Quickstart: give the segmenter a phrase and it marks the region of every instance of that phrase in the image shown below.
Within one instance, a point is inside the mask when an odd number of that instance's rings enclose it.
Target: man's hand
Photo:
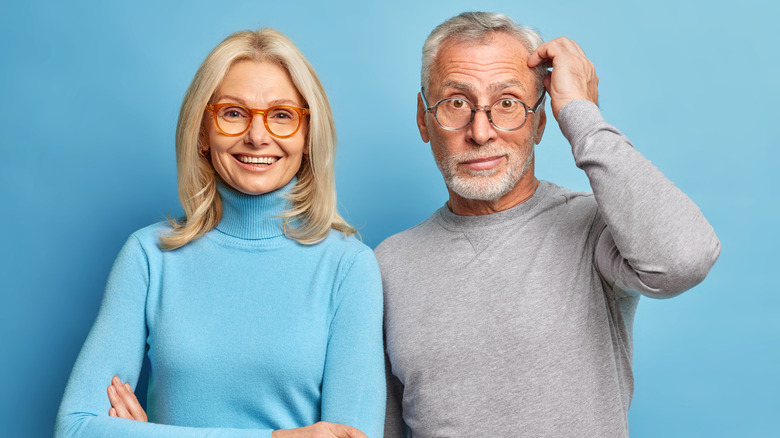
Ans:
[[[550,103],[554,116],[557,120],[560,109],[568,102],[578,99],[586,99],[598,104],[598,78],[595,72],[595,68],[585,55],[583,51],[574,41],[564,37],[560,37],[553,40],[543,43],[529,56],[527,64],[529,68],[535,67],[541,63],[546,61],[551,63],[552,71],[544,80],[544,84],[550,96]]]
[[[310,426],[293,429],[285,429],[277,430],[272,433],[272,438],[369,438],[363,433],[357,429],[349,426],[335,423],[330,423],[321,421]]]
[[[139,421],[147,422],[147,416],[128,383],[123,384],[119,378],[115,376],[107,390],[109,399],[111,403],[112,407],[109,411],[110,416]]]

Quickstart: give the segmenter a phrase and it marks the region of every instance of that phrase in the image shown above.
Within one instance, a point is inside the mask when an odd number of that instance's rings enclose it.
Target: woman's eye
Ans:
[[[274,110],[270,112],[268,117],[271,118],[279,120],[283,120],[292,119],[293,115],[291,111],[284,109],[274,109]]]
[[[224,107],[221,112],[221,116],[226,119],[237,119],[247,117],[248,115],[246,110],[242,108],[238,107]]]

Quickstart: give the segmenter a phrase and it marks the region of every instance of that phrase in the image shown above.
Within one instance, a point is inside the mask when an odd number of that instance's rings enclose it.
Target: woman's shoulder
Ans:
[[[128,239],[128,242],[134,241],[141,245],[145,250],[158,249],[159,238],[172,230],[172,226],[170,222],[165,220],[147,226],[136,231],[131,234]]]
[[[320,244],[327,246],[335,250],[347,253],[355,254],[366,251],[372,251],[369,247],[360,240],[358,234],[345,235],[343,232],[331,229],[328,235]]]
[[[326,238],[318,244],[323,250],[327,254],[336,259],[341,260],[340,264],[344,266],[351,266],[356,260],[369,259],[363,262],[376,263],[376,259],[372,250],[360,240],[358,235],[348,235],[336,230],[331,230]]]

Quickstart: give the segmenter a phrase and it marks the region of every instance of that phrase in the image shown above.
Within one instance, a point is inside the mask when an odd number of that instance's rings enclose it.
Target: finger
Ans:
[[[566,37],[560,37],[553,40],[556,44],[560,45],[564,50],[573,54],[578,54],[585,57],[585,54],[581,47],[573,40]]]
[[[117,393],[115,386],[112,383],[107,389],[109,400],[115,412],[117,417],[129,419],[133,419],[124,404],[121,398]]]
[[[109,416],[116,417],[117,417],[116,410],[113,408],[112,407],[109,411]]]
[[[530,54],[530,55],[527,61],[527,65],[530,69],[535,67],[544,61],[549,59],[547,56],[547,50],[545,46],[546,43],[541,44],[543,45],[538,46],[534,52]]]
[[[111,389],[116,398],[116,404],[112,403],[112,404],[117,410],[117,414],[122,418],[136,420],[132,403],[132,399],[128,396],[126,388],[119,378],[115,376],[112,380]]]
[[[585,56],[584,52],[576,42],[565,37],[560,37],[553,40],[540,44],[537,48],[529,57],[527,64],[530,69],[540,64],[542,61],[549,60],[550,63],[554,63],[556,57],[566,54]]]
[[[551,61],[560,53],[561,37],[553,40],[545,42],[539,45],[533,53],[529,56],[528,65],[531,68],[535,67],[543,61],[547,60]]]
[[[136,420],[141,421],[147,421],[147,417],[144,410],[133,391],[129,383],[124,383],[123,387],[127,391],[123,395],[128,409]]]
[[[569,45],[572,49],[574,51],[581,55],[581,56],[586,57],[585,53],[581,46],[573,40],[569,39],[567,39],[567,41]]]
[[[131,386],[127,383],[122,383],[120,379],[116,378],[113,382],[116,392],[121,399],[125,409],[129,414],[131,419],[139,421],[147,421],[145,412],[141,406],[132,390]]]
[[[341,438],[368,438],[364,433],[357,429],[353,427],[347,425],[334,423],[328,423],[330,430],[336,437]]]

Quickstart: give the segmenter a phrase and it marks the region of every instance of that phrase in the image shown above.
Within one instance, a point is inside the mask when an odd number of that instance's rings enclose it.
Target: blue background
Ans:
[[[337,169],[340,208],[372,248],[388,236],[421,222],[446,201],[446,192],[427,145],[420,140],[414,121],[421,45],[428,32],[441,21],[464,10],[495,10],[538,28],[547,40],[564,34],[578,41],[598,68],[602,113],[700,206],[722,240],[722,256],[707,279],[693,290],[670,301],[641,300],[635,324],[635,395],[629,417],[632,437],[768,436],[778,429],[780,336],[778,286],[772,274],[778,263],[778,111],[780,61],[777,1],[719,2],[518,1],[428,2],[369,5],[359,2],[83,2],[27,1],[4,5],[0,23],[0,112],[2,221],[0,225],[1,312],[0,417],[4,436],[50,436],[56,412],[69,372],[97,311],[106,277],[117,251],[132,231],[180,211],[176,191],[174,131],[180,101],[200,62],[224,37],[236,30],[275,27],[289,36],[315,66],[331,99],[340,138]],[[543,142],[537,149],[537,175],[574,189],[590,190],[585,174],[574,166],[568,146],[551,116]]]

